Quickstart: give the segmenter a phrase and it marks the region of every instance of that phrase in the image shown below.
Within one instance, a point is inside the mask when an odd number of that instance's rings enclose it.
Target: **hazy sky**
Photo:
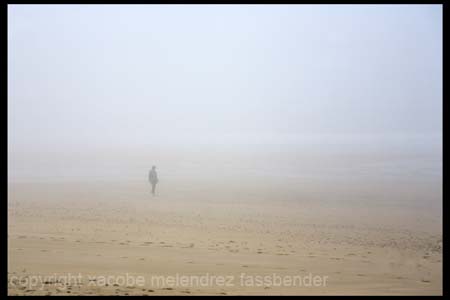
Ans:
[[[8,145],[17,151],[67,145],[74,147],[95,146],[146,145],[168,141],[188,141],[192,138],[238,136],[245,142],[246,137],[324,134],[397,134],[441,134],[442,127],[442,5],[394,5],[378,6],[322,5],[210,6],[104,5],[8,5]]]

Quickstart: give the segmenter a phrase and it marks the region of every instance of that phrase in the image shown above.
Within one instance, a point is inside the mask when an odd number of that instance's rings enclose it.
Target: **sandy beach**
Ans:
[[[368,295],[372,294],[393,295],[442,295],[442,242],[441,219],[438,215],[425,213],[423,208],[396,203],[344,202],[337,203],[332,197],[309,194],[307,188],[302,194],[293,189],[254,189],[249,183],[245,189],[236,185],[212,185],[199,189],[180,184],[177,190],[163,191],[153,198],[146,183],[132,181],[112,183],[18,183],[9,185],[8,212],[8,295],[160,295],[171,294],[216,295],[254,294],[289,295]],[[315,286],[310,283],[315,277],[325,282]],[[212,279],[211,276],[223,277],[224,282]],[[69,274],[80,279],[68,279]],[[286,280],[280,285],[277,279]]]
[[[7,249],[8,295],[443,295],[443,5],[94,5],[44,5],[8,4],[8,48]]]

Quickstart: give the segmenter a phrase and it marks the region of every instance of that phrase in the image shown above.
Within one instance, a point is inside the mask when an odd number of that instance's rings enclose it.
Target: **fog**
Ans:
[[[375,178],[392,181],[413,177],[421,182],[430,181],[439,187],[442,171],[442,5],[281,5],[206,5],[84,5],[8,5],[8,181],[71,180],[145,180],[150,166],[157,165],[162,182],[170,182],[174,177],[222,181],[226,178],[256,178],[268,176],[283,180],[295,177],[299,180],[364,180],[369,183]]]

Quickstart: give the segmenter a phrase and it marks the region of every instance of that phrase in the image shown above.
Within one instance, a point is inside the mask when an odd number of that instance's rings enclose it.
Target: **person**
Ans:
[[[158,179],[156,171],[156,167],[154,166],[152,166],[152,168],[149,173],[149,180],[152,186],[152,194],[155,195],[155,189],[157,182],[158,184]]]

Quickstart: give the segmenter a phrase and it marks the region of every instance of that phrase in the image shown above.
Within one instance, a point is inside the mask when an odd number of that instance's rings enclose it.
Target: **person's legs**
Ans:
[[[154,196],[155,192],[155,188],[156,184],[154,183],[152,183],[152,193]]]

